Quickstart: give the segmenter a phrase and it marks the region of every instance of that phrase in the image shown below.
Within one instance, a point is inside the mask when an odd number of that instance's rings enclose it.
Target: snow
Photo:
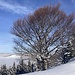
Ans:
[[[14,54],[0,54],[0,68],[1,66],[6,64],[6,65],[8,68],[12,66],[15,61],[16,66],[18,63],[19,65],[20,57],[21,56]],[[26,64],[28,62],[27,58],[28,60],[28,56],[23,57],[26,59],[25,62]]]
[[[70,61],[70,62],[66,64],[63,64],[54,68],[44,71],[37,72],[25,74],[20,74],[23,75],[75,75],[75,58],[71,60]],[[4,54],[0,55],[0,66],[4,64],[6,64],[8,66],[12,66],[14,61],[15,62],[17,63],[15,64],[18,64],[19,58],[19,56],[14,54],[5,54],[3,55]],[[27,59],[27,56],[26,57]],[[26,61],[26,60],[25,59],[25,61]]]
[[[19,58],[21,57],[13,54],[0,54],[0,68],[1,66],[6,64],[7,68],[8,67],[12,66],[14,62],[17,64],[19,63]]]
[[[18,55],[11,55],[8,57],[5,58],[20,58],[20,56]]]
[[[44,71],[37,72],[25,74],[21,74],[24,75],[75,75],[75,58],[73,59],[69,62],[69,63],[58,66],[52,69],[51,69]]]

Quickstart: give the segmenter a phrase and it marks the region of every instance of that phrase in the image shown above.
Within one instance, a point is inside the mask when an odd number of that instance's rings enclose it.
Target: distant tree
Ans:
[[[7,65],[5,65],[1,66],[1,68],[0,75],[8,75],[8,70],[6,66]]]
[[[39,59],[40,57],[42,62],[43,60],[43,63],[48,62],[48,61],[44,59],[50,59],[55,53],[58,47],[59,48],[61,46],[63,46],[65,42],[66,43],[69,39],[69,38],[68,34],[70,29],[68,28],[72,25],[75,24],[74,21],[74,17],[75,15],[73,13],[69,15],[65,15],[67,14],[65,13],[61,10],[59,9],[60,5],[61,4],[56,4],[58,5],[51,6],[53,5],[49,6],[42,7],[35,11],[33,14],[29,15],[26,17],[22,19],[18,19],[18,20],[14,22],[13,27],[11,31],[12,34],[16,36],[14,40],[15,46],[14,48],[17,53],[29,53],[34,56],[35,60],[37,57],[37,60],[41,60]],[[41,70],[47,69],[45,65],[44,65],[40,67],[44,68]],[[40,65],[42,64],[40,63],[39,63]]]
[[[14,61],[12,68],[12,75],[16,75],[16,66]]]
[[[17,65],[16,74],[16,75],[21,74],[29,73],[28,72],[28,68],[27,70],[28,67],[24,62],[22,59],[19,63],[19,65]]]
[[[62,47],[62,53],[61,51],[62,55],[61,53],[62,59],[62,63],[67,63],[70,59],[74,57],[73,54],[74,50],[72,49],[72,45],[70,41],[69,42],[68,41],[66,45],[63,49]]]

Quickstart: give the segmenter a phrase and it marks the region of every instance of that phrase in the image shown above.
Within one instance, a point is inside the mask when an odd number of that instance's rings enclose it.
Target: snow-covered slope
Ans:
[[[59,66],[52,69],[51,69],[44,71],[37,72],[25,74],[21,74],[24,75],[75,75],[75,61],[73,58],[74,61],[70,61],[69,63],[62,65]]]

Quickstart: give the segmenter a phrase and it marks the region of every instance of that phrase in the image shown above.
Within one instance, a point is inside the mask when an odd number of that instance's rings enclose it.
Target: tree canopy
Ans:
[[[37,54],[38,56],[39,54],[39,56],[44,58],[44,56],[47,57],[50,55],[51,52],[52,54],[56,52],[56,51],[59,47],[64,45],[66,43],[72,38],[74,37],[74,32],[73,32],[75,25],[75,17],[74,13],[73,13],[69,15],[67,15],[64,11],[60,10],[60,4],[59,4],[52,6],[53,5],[47,6],[45,6],[38,9],[32,14],[30,14],[26,17],[25,17],[22,19],[18,19],[18,20],[14,22],[13,27],[11,31],[12,34],[16,36],[14,40],[15,44],[14,50],[15,48],[16,52],[21,53],[21,52],[25,53],[26,52],[36,56],[38,58]]]

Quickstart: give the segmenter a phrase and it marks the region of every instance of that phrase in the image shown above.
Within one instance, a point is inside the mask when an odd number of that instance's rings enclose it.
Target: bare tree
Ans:
[[[16,44],[14,48],[17,51],[15,52],[22,53],[20,52],[24,53],[26,52],[31,54],[32,55],[36,55],[36,57],[34,57],[39,59],[40,56],[42,62],[43,59],[47,60],[45,59],[49,57],[50,59],[51,55],[52,55],[56,52],[57,48],[61,46],[68,41],[68,37],[67,35],[69,26],[71,26],[73,24],[74,20],[74,14],[66,15],[66,13],[65,13],[61,10],[59,9],[60,5],[61,4],[58,4],[54,6],[50,5],[52,6],[48,6],[42,7],[37,10],[32,14],[28,15],[28,17],[22,19],[18,19],[18,20],[14,22],[13,27],[11,31],[12,34],[16,36],[14,40],[15,44]]]

